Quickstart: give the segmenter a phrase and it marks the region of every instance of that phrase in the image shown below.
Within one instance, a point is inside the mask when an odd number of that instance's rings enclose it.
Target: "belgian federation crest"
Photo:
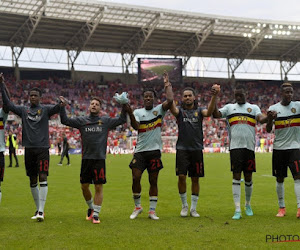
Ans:
[[[158,111],[153,111],[153,115],[156,116],[158,115]]]
[[[102,121],[100,119],[98,122],[98,125],[102,125]]]
[[[292,108],[291,111],[292,113],[296,113],[296,109],[294,108]]]
[[[37,116],[38,114],[40,116],[42,112],[42,110],[40,108],[37,112]]]
[[[247,108],[248,113],[251,113],[252,111],[252,109],[251,108]]]
[[[198,116],[198,112],[196,112],[198,111],[194,112],[194,116],[197,117]]]

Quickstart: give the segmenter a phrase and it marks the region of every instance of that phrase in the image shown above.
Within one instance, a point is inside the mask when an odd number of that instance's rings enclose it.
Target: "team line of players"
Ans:
[[[108,131],[126,122],[127,118],[126,113],[129,115],[131,126],[138,131],[138,138],[133,158],[129,165],[132,171],[132,190],[135,207],[129,219],[135,219],[143,210],[141,203],[141,179],[143,172],[147,169],[150,186],[149,193],[150,205],[148,217],[154,220],[158,220],[156,209],[158,198],[158,175],[163,166],[161,159],[162,142],[161,137],[161,129],[166,111],[169,110],[176,117],[178,126],[178,140],[176,146],[176,174],[178,178],[178,188],[182,205],[181,216],[201,217],[196,210],[199,194],[199,178],[204,176],[203,145],[203,135],[202,122],[204,117],[226,118],[229,132],[231,170],[233,174],[232,189],[235,211],[232,219],[238,220],[242,217],[241,208],[241,174],[244,173],[245,185],[245,214],[252,217],[253,213],[250,202],[253,188],[252,173],[256,171],[254,150],[255,146],[255,123],[267,123],[267,131],[271,132],[275,127],[275,136],[272,161],[272,172],[276,179],[276,189],[278,197],[279,209],[276,217],[284,217],[286,213],[284,198],[284,179],[287,175],[287,168],[289,167],[294,179],[297,202],[297,218],[300,218],[300,173],[299,169],[300,161],[300,102],[293,100],[293,86],[289,82],[281,85],[281,101],[269,107],[267,115],[262,114],[258,106],[247,102],[247,90],[245,85],[237,85],[234,90],[235,103],[227,104],[219,110],[217,106],[217,97],[220,92],[220,85],[214,84],[211,89],[211,99],[207,108],[199,107],[196,101],[196,91],[191,88],[185,88],[182,93],[181,107],[177,107],[173,99],[172,86],[166,71],[163,76],[166,99],[161,105],[153,106],[156,95],[154,89],[145,89],[143,93],[144,107],[133,111],[128,103],[122,105],[122,110],[119,117],[114,118],[99,116],[101,108],[101,100],[96,97],[92,98],[88,109],[90,115],[72,118],[68,118],[65,107],[68,103],[64,97],[60,96],[60,103],[56,105],[44,105],[40,104],[42,93],[40,89],[36,88],[31,89],[29,93],[30,106],[24,106],[16,105],[10,101],[9,94],[4,82],[4,77],[0,73],[0,85],[3,101],[3,106],[0,110],[0,203],[2,195],[1,189],[4,173],[4,128],[8,113],[10,111],[22,118],[22,143],[25,149],[25,168],[30,181],[31,192],[36,206],[36,211],[32,219],[40,222],[44,220],[44,211],[48,188],[47,178],[49,171],[49,126],[48,121],[52,115],[59,113],[63,124],[80,130],[82,143],[82,157],[80,179],[82,194],[88,206],[86,218],[96,225],[100,223],[99,215],[103,199],[103,186],[106,182],[106,150]],[[191,205],[190,210],[187,202],[186,181],[187,176],[191,178]],[[95,187],[94,198],[89,187],[93,183]]]

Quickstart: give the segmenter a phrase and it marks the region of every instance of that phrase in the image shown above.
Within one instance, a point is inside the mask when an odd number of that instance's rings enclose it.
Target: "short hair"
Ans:
[[[156,97],[157,97],[156,91],[152,88],[148,87],[144,89],[142,94],[144,97],[145,92],[152,92],[155,98]]]
[[[90,101],[91,102],[94,100],[98,101],[100,104],[101,106],[102,103],[100,99],[101,98],[96,97],[92,97]]]
[[[182,93],[184,93],[186,91],[191,91],[192,92],[194,96],[196,96],[196,92],[195,89],[194,89],[190,87],[185,87],[187,88],[184,88]]]
[[[284,88],[288,87],[292,87],[293,89],[293,85],[290,83],[286,82],[282,84],[281,83],[280,89],[282,92]]]
[[[246,93],[247,91],[245,84],[237,84],[235,88],[235,90],[244,90]]]
[[[30,92],[33,91],[39,92],[39,95],[42,96],[42,92],[41,89],[40,89],[36,87],[35,87],[31,89]]]

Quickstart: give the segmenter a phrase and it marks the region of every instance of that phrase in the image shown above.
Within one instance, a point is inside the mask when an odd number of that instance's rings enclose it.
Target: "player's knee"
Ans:
[[[283,183],[284,181],[284,177],[277,177],[276,180],[278,183]]]

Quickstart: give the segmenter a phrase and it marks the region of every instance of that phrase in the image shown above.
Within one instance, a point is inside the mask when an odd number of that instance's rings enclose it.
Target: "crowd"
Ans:
[[[126,84],[117,79],[114,81],[108,81],[101,85],[95,82],[83,80],[75,82],[66,79],[58,78],[51,78],[47,80],[21,80],[17,84],[13,76],[6,76],[6,82],[11,94],[12,101],[17,104],[25,104],[29,102],[28,97],[28,91],[34,87],[38,87],[43,90],[42,103],[47,104],[55,104],[59,95],[65,96],[69,102],[67,108],[69,115],[73,117],[86,115],[87,107],[92,96],[98,96],[102,101],[102,106],[101,115],[107,115],[114,118],[120,111],[120,107],[112,98],[115,93],[127,92],[129,95],[130,103],[133,109],[141,107],[143,102],[142,97],[143,86],[140,84]],[[249,90],[248,102],[258,105],[263,113],[266,113],[268,107],[280,100],[279,87],[280,83],[276,82],[258,81],[244,82]],[[204,141],[204,147],[224,147],[228,146],[228,132],[226,128],[226,121],[222,119],[205,118],[203,123]],[[62,137],[62,133],[66,132],[71,148],[80,148],[80,135],[77,129],[67,128],[59,122],[59,115],[55,115],[50,122],[50,144],[52,148],[56,148]],[[187,86],[194,87],[198,94],[197,99],[199,106],[206,106],[210,99],[209,90],[212,85],[211,83],[201,83],[195,82],[186,82],[181,85],[173,86],[174,94],[174,99],[179,106],[181,102],[180,94],[183,88]],[[109,135],[108,146],[114,147],[118,141],[118,146],[123,147],[128,146],[128,137],[137,136],[137,132],[125,124],[116,130],[110,131]],[[256,125],[256,146],[263,151],[267,151],[269,147],[273,142],[274,135],[266,132],[265,125]],[[162,136],[177,136],[178,132],[176,121],[173,115],[169,111],[165,117],[162,132]],[[218,106],[221,107],[227,103],[234,102],[232,91],[232,85],[229,81],[228,83],[221,83],[221,93],[219,97]],[[7,124],[8,128],[7,131],[12,130],[17,137],[20,147],[22,142],[21,131],[21,123],[14,121]],[[155,89],[157,93],[157,103],[161,103],[165,100],[165,96],[162,85],[157,85]],[[294,85],[295,99],[299,99],[300,95],[300,88]]]

